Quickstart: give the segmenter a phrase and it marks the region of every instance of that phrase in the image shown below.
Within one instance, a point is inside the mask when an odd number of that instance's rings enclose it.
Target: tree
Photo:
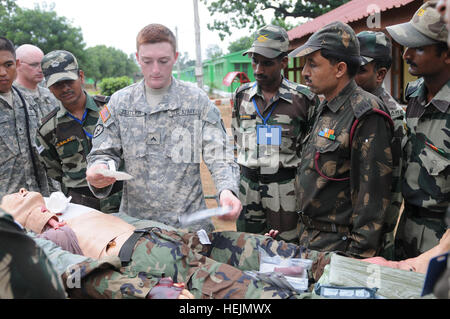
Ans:
[[[196,62],[196,61],[189,58],[189,56],[188,52],[185,51],[183,54],[180,53],[177,60],[177,63],[179,63],[181,71],[182,70],[191,66],[195,66]]]
[[[211,44],[213,45],[209,45],[206,50],[206,59],[208,60],[217,58],[223,56],[223,53],[221,48],[216,44]]]
[[[200,0],[206,4],[209,11],[213,17],[217,14],[221,18],[216,18],[212,24],[208,24],[208,29],[214,31],[218,31],[222,41],[226,35],[231,35],[231,28],[256,30],[266,24],[263,13],[269,10],[273,10],[274,17],[275,21],[283,21],[287,18],[314,18],[323,14],[349,1],[350,0],[320,0],[316,1],[296,0],[289,1],[285,0],[281,1],[265,0],[249,0],[245,1],[239,0]]]
[[[84,71],[87,77],[94,79],[96,87],[97,82],[104,78],[119,77],[125,76],[135,78],[139,70],[135,60],[128,56],[121,50],[103,45],[97,45],[97,46],[86,49],[86,57],[87,59]]]
[[[0,23],[1,23],[3,18],[9,16],[9,15],[14,13],[14,12],[17,8],[18,7],[14,0],[0,0]]]
[[[228,48],[228,53],[238,52],[239,51],[250,48],[254,40],[254,37],[252,36],[243,36],[234,41],[230,42]]]
[[[58,17],[51,6],[49,10],[41,9],[37,4],[34,10],[18,8],[12,0],[0,0],[2,5],[0,9],[9,14],[4,15],[0,14],[0,34],[11,40],[17,46],[24,44],[32,44],[37,46],[47,53],[54,50],[65,50],[69,51],[75,55],[82,66],[85,60],[84,51],[85,46],[81,29],[72,26],[65,17]]]

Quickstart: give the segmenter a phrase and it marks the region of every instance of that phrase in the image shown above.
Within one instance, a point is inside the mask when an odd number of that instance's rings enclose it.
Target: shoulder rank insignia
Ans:
[[[72,137],[66,139],[57,143],[56,146],[56,147],[60,147],[76,139],[75,138],[75,137],[72,136]]]
[[[105,122],[106,124],[106,122],[111,116],[111,114],[106,104],[100,111],[99,113],[101,118],[104,124]]]
[[[336,140],[336,136],[334,135],[335,131],[327,128],[323,131],[321,131],[319,132],[319,136],[324,137],[328,139],[333,141]]]

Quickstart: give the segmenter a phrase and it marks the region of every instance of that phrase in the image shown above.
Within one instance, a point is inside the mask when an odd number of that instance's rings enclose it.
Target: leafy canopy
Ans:
[[[208,29],[218,32],[222,40],[228,35],[232,35],[232,29],[241,29],[248,28],[251,30],[256,30],[266,24],[264,14],[272,10],[274,18],[272,21],[279,25],[283,24],[286,18],[315,18],[349,1],[350,0],[320,0],[316,1],[294,0],[278,0],[280,1],[269,0],[201,0],[206,6],[214,19],[213,23],[208,23]]]

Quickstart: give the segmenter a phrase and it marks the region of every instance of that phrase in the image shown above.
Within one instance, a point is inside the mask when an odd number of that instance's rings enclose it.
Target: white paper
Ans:
[[[106,177],[112,177],[116,179],[117,181],[130,180],[134,178],[134,177],[129,174],[125,172],[119,171],[114,171],[106,169],[98,169],[96,172]]]
[[[206,245],[210,245],[211,243],[207,234],[205,230],[203,229],[202,229],[197,232],[197,234],[198,236],[201,244]]]

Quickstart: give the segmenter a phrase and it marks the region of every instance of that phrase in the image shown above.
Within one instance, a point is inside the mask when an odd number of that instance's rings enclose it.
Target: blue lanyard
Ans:
[[[278,103],[278,100],[274,103],[272,108],[267,117],[265,119],[260,112],[256,103],[255,98],[253,98],[253,103],[257,113],[259,116],[263,121],[264,125],[267,125],[267,122],[270,117],[272,114]]]
[[[83,115],[82,120],[80,120],[74,116],[70,113],[69,112],[67,113],[69,117],[70,117],[77,122],[82,126],[83,126],[83,123],[87,115],[87,109],[85,109],[85,111]],[[93,135],[88,132],[82,127],[83,130],[87,136],[88,137],[92,139],[93,137]]]

